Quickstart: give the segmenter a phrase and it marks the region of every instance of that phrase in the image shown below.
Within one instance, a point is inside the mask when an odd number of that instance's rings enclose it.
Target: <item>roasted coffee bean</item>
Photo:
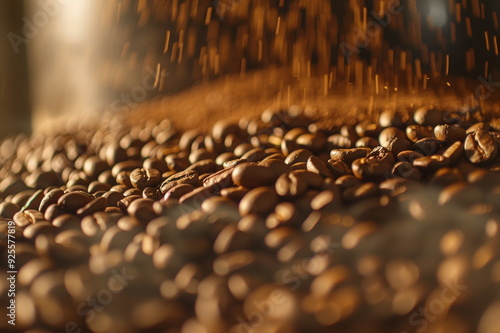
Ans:
[[[406,135],[408,139],[412,142],[416,142],[424,138],[432,138],[433,136],[433,129],[431,126],[411,125],[407,127],[406,128]]]
[[[232,174],[234,170],[233,166],[228,168],[224,169],[223,169],[215,173],[210,175],[203,179],[203,186],[208,187],[213,187],[218,189],[219,190],[233,185]]]
[[[36,192],[38,192],[35,190],[27,190],[20,192],[10,198],[9,197],[10,203],[11,202],[21,207],[23,207],[31,196]],[[42,190],[37,190],[40,191]]]
[[[101,197],[95,199],[84,206],[78,209],[76,213],[80,216],[85,216],[90,215],[97,212],[104,211],[105,209],[108,205],[108,201],[106,197]]]
[[[379,125],[377,123],[373,123],[369,121],[362,121],[356,125],[355,130],[356,134],[360,137],[370,137],[374,138],[378,137],[379,134],[381,130]]]
[[[401,152],[410,149],[411,145],[411,144],[408,140],[399,138],[393,138],[382,145],[390,151],[391,151],[394,156],[395,156]]]
[[[193,164],[200,161],[210,159],[212,160],[216,158],[216,154],[214,153],[210,152],[204,148],[201,148],[191,152],[188,158],[190,163]]]
[[[463,182],[464,178],[463,176],[458,169],[454,168],[449,168],[445,167],[445,168],[438,169],[434,174],[429,181],[432,185],[433,184],[445,187],[443,186],[447,186],[458,182]]]
[[[307,170],[307,163],[305,162],[297,162],[299,163],[295,163],[290,166],[292,170]]]
[[[419,187],[417,182],[404,178],[394,178],[383,181],[379,186],[379,192],[383,195],[388,195],[394,197],[417,190],[415,189],[421,190]]]
[[[333,178],[334,176],[330,170],[328,168],[325,163],[315,156],[310,156],[307,162],[307,170],[314,173],[318,174],[321,176],[326,178],[329,177]]]
[[[148,199],[144,199],[140,198],[131,202],[127,209],[128,214],[133,217],[144,223],[146,223],[152,220],[157,217],[155,211],[154,213],[153,206],[154,200]]]
[[[13,216],[12,220],[14,221],[17,227],[24,228],[30,224],[35,223],[30,218],[25,212],[16,212]]]
[[[222,197],[219,196],[215,197],[210,197],[203,201],[201,208],[203,211],[209,214],[218,213],[230,214],[234,214],[238,217],[238,205],[233,201],[226,197]]]
[[[353,142],[356,142],[353,140],[357,140],[357,138],[352,138],[346,137],[340,134],[336,134],[329,136],[327,139],[328,144],[326,145],[332,149],[343,149],[341,148],[347,149],[352,147]]]
[[[302,149],[306,149],[312,152],[317,152],[321,151],[324,147],[326,143],[327,140],[325,136],[321,133],[307,133],[301,135],[297,137],[295,141]]]
[[[404,150],[406,151],[401,151],[401,152],[397,154],[397,161],[402,162],[408,162],[413,163],[414,160],[421,157],[425,157],[422,154],[411,150]]]
[[[355,201],[364,199],[375,196],[378,194],[378,185],[372,182],[368,182],[361,185],[348,188],[343,193],[343,197],[348,201]]]
[[[94,199],[91,195],[85,192],[71,192],[63,195],[58,199],[57,204],[61,207],[68,212],[72,213],[76,213],[78,209],[86,205]]]
[[[279,159],[268,159],[266,158],[257,165],[262,166],[267,168],[271,170],[274,174],[276,178],[276,179],[284,173],[292,171],[291,167],[284,162],[283,160]]]
[[[159,185],[161,179],[161,175],[159,171],[155,169],[150,169],[138,168],[133,170],[130,174],[130,181],[132,185],[139,190],[143,190],[147,187],[153,187]]]
[[[437,125],[434,129],[434,135],[437,139],[442,141],[451,143],[457,141],[464,141],[466,136],[466,131],[462,128],[456,125],[451,125],[446,124],[442,125]]]
[[[143,164],[143,168],[146,169],[154,169],[158,170],[162,175],[165,172],[169,171],[169,169],[168,165],[166,161],[154,158],[148,158],[144,160]]]
[[[143,198],[139,195],[133,195],[125,197],[117,203],[117,207],[121,209],[122,212],[127,213],[127,210],[131,203],[136,200],[138,199],[142,199]]]
[[[58,216],[52,220],[52,225],[59,228],[63,230],[80,230],[80,219],[77,217],[73,215],[69,214],[64,214]]]
[[[0,216],[4,218],[11,219],[12,219],[15,214],[20,211],[20,207],[13,203],[9,202],[1,202],[0,205]]]
[[[233,135],[237,135],[239,134],[241,130],[238,125],[238,124],[228,122],[228,121],[223,120],[219,120],[213,125],[212,130],[212,135],[215,140],[219,141],[223,140],[226,136],[233,134]]]
[[[186,170],[192,170],[197,171],[199,175],[209,173],[211,173],[215,171],[217,166],[214,160],[210,159],[205,159],[207,160],[202,160],[195,163],[186,168]]]
[[[489,131],[491,127],[490,127],[489,123],[485,122],[479,122],[477,123],[476,123],[467,128],[466,133],[466,135],[470,134],[479,130],[488,131]]]
[[[449,159],[441,155],[432,155],[430,156],[426,156],[419,158],[418,158],[413,161],[413,165],[418,168],[423,172],[428,173],[432,173],[441,168],[445,167],[449,165]]]
[[[112,176],[111,171],[112,170],[105,170],[98,176],[98,180],[100,183],[107,184],[111,186],[112,186],[116,184],[115,179],[116,178]]]
[[[162,197],[162,195],[159,189],[155,187],[146,187],[142,192],[142,197],[146,199],[157,200]]]
[[[235,167],[232,173],[231,177],[235,185],[246,187],[248,189],[270,185],[276,180],[275,174],[269,169],[265,167],[248,163],[244,163],[246,164],[241,164]]]
[[[38,169],[33,171],[33,173],[28,176],[25,181],[26,185],[32,188],[40,189],[45,188],[49,186],[54,186],[59,184],[61,180],[60,175],[53,171],[43,171]]]
[[[281,196],[288,197],[294,197],[302,195],[307,190],[308,184],[305,178],[300,176],[295,172],[290,172],[282,175],[278,178],[275,184],[276,193]]]
[[[370,148],[374,148],[378,146],[379,144],[378,140],[372,137],[360,137],[355,143],[355,147],[358,148],[366,147]]]
[[[386,163],[391,164],[391,165],[395,163],[395,158],[393,153],[388,149],[382,146],[380,146],[375,148],[370,152],[366,155],[366,157],[367,161],[371,162]]]
[[[335,160],[329,159],[326,165],[335,177],[339,177],[344,175],[351,174],[351,170],[349,166],[345,163],[341,161],[337,160]]]
[[[260,161],[267,155],[263,149],[259,148],[255,148],[253,149],[248,151],[240,157],[243,159],[246,159],[251,162],[256,162]]]
[[[488,132],[481,129],[467,135],[464,145],[465,155],[470,162],[474,164],[484,164],[495,161],[497,158],[499,149],[498,144],[493,136]]]
[[[193,207],[199,208],[206,199],[216,195],[217,193],[213,186],[206,187],[202,186],[184,195],[179,199],[179,203],[189,205]]]
[[[395,138],[406,139],[407,139],[406,135],[401,129],[394,127],[390,127],[383,129],[380,133],[378,139],[379,143],[382,145],[391,140]]]
[[[454,165],[458,164],[464,155],[464,146],[462,142],[458,141],[457,141],[444,150],[445,151],[441,154],[445,157],[449,159],[449,163],[450,165]]]
[[[101,173],[109,168],[109,167],[107,163],[96,156],[91,156],[84,160],[85,161],[83,165],[83,170],[87,176],[91,179],[97,179],[97,178]]]
[[[124,198],[124,195],[122,193],[114,191],[108,191],[101,196],[105,198],[106,198],[109,206],[117,206],[118,201],[119,201]]]
[[[420,125],[435,126],[443,122],[443,112],[440,111],[436,109],[423,106],[416,110],[414,114],[413,118],[416,123]]]
[[[481,190],[476,187],[464,182],[455,183],[446,187],[442,189],[439,195],[438,202],[440,205],[455,204],[453,205],[467,206],[475,204],[480,202],[484,202],[484,194]]]
[[[24,228],[23,232],[23,236],[27,239],[33,240],[34,241],[38,236],[43,235],[49,237],[53,237],[57,234],[58,230],[56,227],[52,226],[49,222],[45,221],[40,221],[40,222],[32,224],[30,224]]]
[[[420,171],[409,162],[403,161],[404,162],[399,162],[395,164],[392,170],[392,175],[417,181],[421,179]]]
[[[195,186],[198,184],[199,177],[197,172],[193,170],[188,170],[180,172],[173,175],[168,178],[161,184],[160,189],[163,195],[169,190],[175,186],[181,184],[189,184]]]
[[[177,172],[180,172],[184,170],[188,167],[189,167],[189,161],[187,156],[178,156],[181,154],[170,154],[165,157],[165,160],[167,164],[169,170]]]
[[[107,191],[112,187],[108,184],[99,182],[100,181],[94,181],[89,184],[88,189],[87,189],[89,193],[93,194],[99,191]]]
[[[311,204],[311,209],[316,211],[323,210],[332,210],[340,205],[340,192],[335,192],[330,190],[326,190],[319,193],[312,199]]]
[[[170,198],[175,199],[179,199],[184,195],[194,190],[196,188],[195,187],[189,184],[182,184],[175,186],[165,193],[164,197],[164,201]]]
[[[142,195],[142,191],[138,189],[134,188],[130,188],[123,192],[123,196],[126,197],[133,195],[137,195],[141,196]]]
[[[370,181],[380,181],[386,179],[391,173],[392,165],[384,161],[380,161],[373,159],[371,160],[367,158],[361,158],[356,160],[352,164],[352,169],[353,175],[360,179]]]
[[[56,204],[51,204],[45,209],[44,216],[45,220],[50,221],[54,220],[57,217],[64,214],[65,214],[69,213],[66,211],[58,205]]]
[[[123,171],[127,171],[129,172],[133,171],[133,170],[141,167],[141,162],[139,161],[133,160],[130,160],[121,162],[115,164],[111,170],[111,172],[112,176],[116,178],[119,173]]]
[[[240,201],[249,190],[245,188],[241,187],[228,187],[230,188],[225,188],[220,191],[220,195],[224,197],[227,197],[235,201]]]
[[[380,113],[379,120],[379,124],[382,128],[391,127],[400,127],[403,125],[403,121],[400,113],[397,112],[393,110],[384,110],[384,111]]]
[[[413,150],[422,154],[426,156],[429,156],[434,154],[440,149],[442,142],[436,139],[432,138],[425,138],[420,140],[419,140],[413,144],[412,148]]]
[[[226,152],[221,154],[216,158],[215,163],[218,165],[222,165],[226,162],[236,159],[237,159],[236,155],[234,153],[230,152]]]
[[[241,200],[239,207],[239,211],[242,217],[250,214],[254,214],[261,215],[269,213],[274,210],[275,206],[279,203],[279,199],[275,191],[268,187],[258,187],[248,192]]]
[[[330,154],[331,160],[344,162],[346,165],[350,166],[354,160],[364,157],[372,150],[368,148],[351,148],[349,149],[334,149],[330,151]]]
[[[71,185],[73,186],[68,186],[65,191],[65,193],[74,192],[83,192],[87,193],[87,186],[81,185]]]
[[[132,187],[132,184],[130,178],[130,172],[128,171],[120,171],[116,177],[116,183],[120,185],[122,185],[128,188]]]
[[[313,155],[311,151],[304,149],[298,149],[289,154],[286,158],[284,162],[288,165],[292,165],[299,162],[307,162],[308,158]]]
[[[223,168],[228,169],[233,168],[240,164],[248,163],[249,161],[245,159],[240,159],[242,158],[238,159],[237,159],[225,162],[223,165]]]

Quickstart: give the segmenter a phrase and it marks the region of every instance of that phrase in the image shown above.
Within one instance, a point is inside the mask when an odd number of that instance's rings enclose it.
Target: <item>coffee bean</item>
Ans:
[[[140,198],[131,202],[126,211],[133,217],[144,223],[146,223],[152,220],[157,217],[153,209],[153,205],[154,201],[150,199],[144,199]]]
[[[294,170],[307,170],[307,163],[305,162],[297,162],[299,163],[295,163],[291,165],[291,169]]]
[[[395,163],[395,158],[393,153],[388,149],[382,146],[378,146],[371,151],[366,156],[367,161],[371,162],[386,163],[391,164],[391,165]]]
[[[298,149],[289,154],[286,158],[284,162],[288,165],[291,165],[300,162],[307,162],[308,158],[313,155],[311,151],[304,149]]]
[[[169,171],[169,169],[168,165],[166,161],[154,158],[148,158],[144,160],[143,164],[143,168],[146,169],[154,169],[158,170],[161,175],[165,172]]]
[[[56,204],[51,204],[45,209],[44,216],[45,220],[50,221],[54,220],[57,217],[64,214],[65,214],[69,213],[66,211],[58,205]]]
[[[390,127],[383,129],[380,133],[378,139],[379,143],[383,145],[384,144],[389,141],[395,138],[406,139],[407,139],[406,135],[401,129],[394,127]]]
[[[255,148],[253,149],[248,151],[240,157],[243,159],[246,159],[251,162],[257,162],[262,160],[266,155],[265,151],[263,149],[259,148]]]
[[[327,139],[326,138],[323,134],[319,133],[307,133],[301,135],[297,137],[295,141],[302,149],[306,149],[311,151],[313,152],[317,152],[321,151],[324,147],[326,143]]]
[[[129,172],[133,171],[133,170],[141,167],[141,162],[139,161],[133,160],[130,160],[121,162],[115,164],[111,170],[111,172],[112,176],[116,178],[119,173],[123,171],[127,171]]]
[[[188,158],[190,163],[193,164],[199,161],[204,160],[210,159],[212,160],[216,158],[216,154],[211,152],[210,152],[204,148],[200,148],[202,149],[198,149],[191,152]]]
[[[319,193],[312,199],[311,204],[311,209],[316,211],[323,210],[332,210],[340,205],[340,191],[336,192],[330,190],[326,190]]]
[[[150,169],[138,168],[133,170],[130,174],[130,181],[133,186],[139,190],[143,190],[147,187],[152,187],[156,186],[160,183],[161,179],[161,175],[159,171],[155,169]]]
[[[142,192],[142,197],[146,199],[157,200],[161,198],[162,196],[161,192],[158,188],[154,187],[146,187]]]
[[[353,143],[358,138],[351,138],[344,136],[340,134],[336,134],[329,136],[327,139],[328,144],[326,145],[332,149],[346,149],[351,148]]]
[[[481,190],[476,187],[471,185],[464,182],[460,182],[448,186],[441,191],[439,195],[438,202],[441,205],[446,205],[450,204],[464,206],[468,206],[482,202],[484,202],[484,194]]]
[[[212,128],[212,135],[215,140],[220,141],[224,139],[227,136],[231,134],[236,135],[238,135],[241,131],[238,125],[224,120],[220,120],[215,123]]]
[[[402,162],[407,162],[414,163],[412,162],[416,159],[425,156],[421,154],[421,153],[409,150],[404,150],[406,151],[401,151],[401,152],[397,154],[397,161]]]
[[[239,211],[242,216],[245,216],[251,214],[263,215],[271,212],[278,203],[279,199],[275,191],[268,187],[259,187],[253,189],[246,194],[241,200],[239,207]]]
[[[330,151],[330,154],[331,160],[336,161],[340,161],[344,163],[349,166],[350,165],[351,165],[354,160],[364,157],[372,150],[368,148],[351,148],[349,149],[334,149]]]
[[[431,126],[411,125],[407,127],[406,128],[406,135],[408,139],[412,142],[416,142],[424,138],[432,138],[433,136],[433,129]]]
[[[366,147],[370,148],[374,148],[379,145],[379,143],[377,139],[370,137],[360,137],[355,143],[355,147],[358,148]]]
[[[23,232],[23,236],[27,239],[32,240],[34,241],[38,236],[43,235],[50,237],[53,237],[58,231],[58,229],[50,224],[49,222],[45,221],[40,221],[40,222],[32,224],[30,224],[24,228]]]
[[[400,113],[397,112],[393,110],[384,110],[384,111],[380,113],[379,120],[379,125],[384,128],[389,127],[400,127],[403,125],[403,121]]]
[[[215,171],[217,166],[215,161],[211,159],[205,159],[207,160],[202,160],[195,163],[186,168],[186,170],[192,170],[197,171],[199,175],[207,173],[211,173]]]
[[[222,213],[230,215],[232,214],[237,217],[239,217],[238,209],[238,205],[233,201],[226,197],[222,197],[218,196],[216,197],[211,197],[204,200],[201,206],[201,209],[208,214],[218,213]]]
[[[265,167],[248,163],[244,163],[246,164],[241,164],[235,167],[232,173],[231,177],[233,181],[236,185],[245,187],[250,189],[263,186],[270,185],[274,182],[275,178],[275,174],[269,169]]]
[[[236,155],[234,153],[230,152],[226,152],[221,154],[216,158],[215,163],[218,165],[222,165],[226,162],[236,159],[237,159]]]
[[[395,156],[401,152],[410,149],[411,145],[411,144],[408,140],[399,138],[394,138],[389,141],[386,142],[383,146],[393,153],[394,157]]]
[[[137,195],[142,196],[142,191],[138,189],[134,188],[130,188],[123,192],[123,196],[126,197],[133,195]]]
[[[284,173],[292,171],[291,167],[284,162],[283,160],[279,159],[267,159],[267,158],[257,164],[260,166],[265,167],[272,171],[277,179],[280,175],[284,174]]]
[[[184,195],[179,199],[179,203],[188,205],[193,206],[197,208],[201,207],[202,204],[204,200],[211,197],[216,195],[216,191],[213,186],[203,187],[205,186],[197,188],[196,189]]]
[[[419,140],[413,144],[412,148],[413,150],[422,154],[426,156],[429,156],[434,154],[440,149],[441,145],[442,142],[436,139],[432,138],[426,138]]]
[[[458,164],[464,155],[464,146],[462,142],[458,141],[457,141],[444,150],[445,151],[441,154],[445,157],[449,159],[449,163],[450,165],[454,165]]]
[[[1,202],[0,205],[0,216],[4,218],[11,219],[12,219],[15,214],[20,211],[20,207],[13,203],[9,202]]]
[[[426,156],[419,158],[418,158],[413,161],[413,165],[418,168],[423,172],[428,173],[432,173],[441,168],[445,167],[449,165],[449,159],[441,155],[432,155],[430,156]]]
[[[450,168],[444,167],[446,168],[441,168],[436,171],[429,181],[432,185],[433,184],[445,187],[446,186],[459,182],[463,182],[464,178],[458,169],[454,168]]]
[[[374,159],[371,160],[367,158],[362,158],[355,160],[352,164],[352,171],[355,176],[360,179],[370,181],[380,181],[388,177],[391,173],[392,165],[386,162],[382,161],[378,161]]]
[[[189,184],[195,186],[198,184],[199,177],[197,172],[193,170],[188,170],[180,172],[173,175],[168,178],[161,184],[160,189],[163,195],[169,190],[175,186],[181,184]]]
[[[466,135],[470,134],[479,130],[488,131],[489,131],[491,127],[490,127],[489,123],[485,122],[479,122],[477,123],[476,123],[467,128],[466,133]]]
[[[69,214],[64,214],[56,217],[52,220],[52,225],[59,228],[63,230],[80,230],[80,219],[73,215]]]
[[[101,173],[109,168],[107,163],[99,158],[98,156],[89,156],[85,161],[83,165],[83,170],[87,176],[91,179],[97,179],[98,177]]]
[[[343,196],[347,201],[351,201],[351,202],[364,199],[375,196],[378,194],[378,185],[372,182],[368,182],[361,185],[348,188],[343,192]]]
[[[175,186],[165,193],[164,197],[164,201],[170,198],[175,199],[179,199],[184,195],[194,190],[196,188],[195,187],[189,184],[182,184]]]
[[[110,190],[103,194],[102,197],[106,198],[109,206],[117,206],[117,204],[120,200],[124,198],[124,196],[122,193],[115,191]]]
[[[326,178],[329,177],[333,178],[334,176],[330,170],[328,168],[325,163],[315,156],[310,156],[307,162],[307,170],[314,173],[318,174],[321,176]]]
[[[99,197],[88,203],[84,206],[78,209],[76,213],[80,216],[85,216],[90,215],[97,212],[104,211],[107,206],[108,206],[108,201],[106,197]]]
[[[225,188],[220,191],[221,196],[230,198],[232,200],[236,201],[240,201],[249,190],[245,188],[241,187],[228,187],[230,188]]]
[[[76,213],[78,209],[85,206],[94,199],[91,195],[85,192],[71,192],[63,195],[58,199],[57,204],[67,211],[71,213]]]
[[[188,167],[189,167],[189,161],[187,156],[183,156],[179,154],[170,154],[165,157],[165,160],[167,164],[169,170],[177,172],[180,172],[184,170]]]
[[[499,148],[498,144],[492,135],[488,132],[481,129],[477,131],[469,134],[468,134],[465,141],[464,145],[465,155],[470,162],[474,164],[484,164],[495,161],[498,155]]]
[[[464,141],[466,136],[466,131],[462,128],[456,125],[451,125],[446,124],[442,125],[437,125],[434,129],[434,136],[439,140],[451,143],[452,142],[460,141]]]
[[[108,184],[99,182],[100,181],[94,181],[89,184],[88,189],[87,189],[89,193],[93,194],[99,191],[107,191],[112,187]]]
[[[374,138],[378,137],[379,134],[381,130],[378,124],[370,122],[371,121],[362,121],[356,125],[355,130],[356,134],[360,137],[365,137],[365,136]]]
[[[413,118],[416,123],[420,125],[435,126],[442,122],[443,122],[443,113],[439,110],[427,107],[423,106],[425,107],[421,107],[415,111]]]
[[[419,170],[413,166],[410,162],[402,161],[404,162],[399,162],[395,164],[392,170],[392,174],[397,177],[400,177],[418,181],[422,178],[421,177]]]

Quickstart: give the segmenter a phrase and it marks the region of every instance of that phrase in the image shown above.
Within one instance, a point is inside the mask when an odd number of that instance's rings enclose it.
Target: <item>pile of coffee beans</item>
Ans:
[[[260,119],[242,119],[238,124],[219,120],[208,134],[194,129],[181,133],[167,120],[156,122],[148,120],[130,127],[116,115],[103,117],[97,124],[51,135],[12,136],[0,144],[0,231],[7,236],[10,221],[15,222],[17,283],[16,288],[16,327],[0,321],[1,331],[52,332],[277,332],[473,332],[497,332],[500,326],[500,297],[495,292],[500,280],[500,119],[474,111],[449,111],[426,106],[396,110],[381,110],[374,119],[366,118],[352,125],[318,117],[315,111],[294,106],[283,110],[265,109]],[[0,238],[1,253],[0,306],[7,307],[7,238]]]

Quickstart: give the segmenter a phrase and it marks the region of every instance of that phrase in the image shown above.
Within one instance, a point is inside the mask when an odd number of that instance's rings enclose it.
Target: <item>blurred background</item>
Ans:
[[[22,1],[0,0],[0,137],[41,127],[70,115],[109,111],[120,112],[132,109],[158,95],[170,95],[202,82],[208,82],[224,75],[256,70],[273,66],[290,68],[292,77],[307,75],[345,84],[353,82],[372,82],[375,77],[386,86],[414,91],[430,80],[455,84],[456,77],[470,79],[472,91],[480,85],[483,93],[500,95],[499,24],[500,0],[411,0],[392,1],[334,0],[156,0],[28,0]]]

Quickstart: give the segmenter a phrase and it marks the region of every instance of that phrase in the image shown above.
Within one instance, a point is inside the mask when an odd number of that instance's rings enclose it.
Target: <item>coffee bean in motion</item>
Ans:
[[[497,158],[499,149],[498,144],[493,136],[487,131],[481,129],[467,135],[464,145],[465,154],[467,158],[471,163],[476,164],[484,164],[495,161]]]

